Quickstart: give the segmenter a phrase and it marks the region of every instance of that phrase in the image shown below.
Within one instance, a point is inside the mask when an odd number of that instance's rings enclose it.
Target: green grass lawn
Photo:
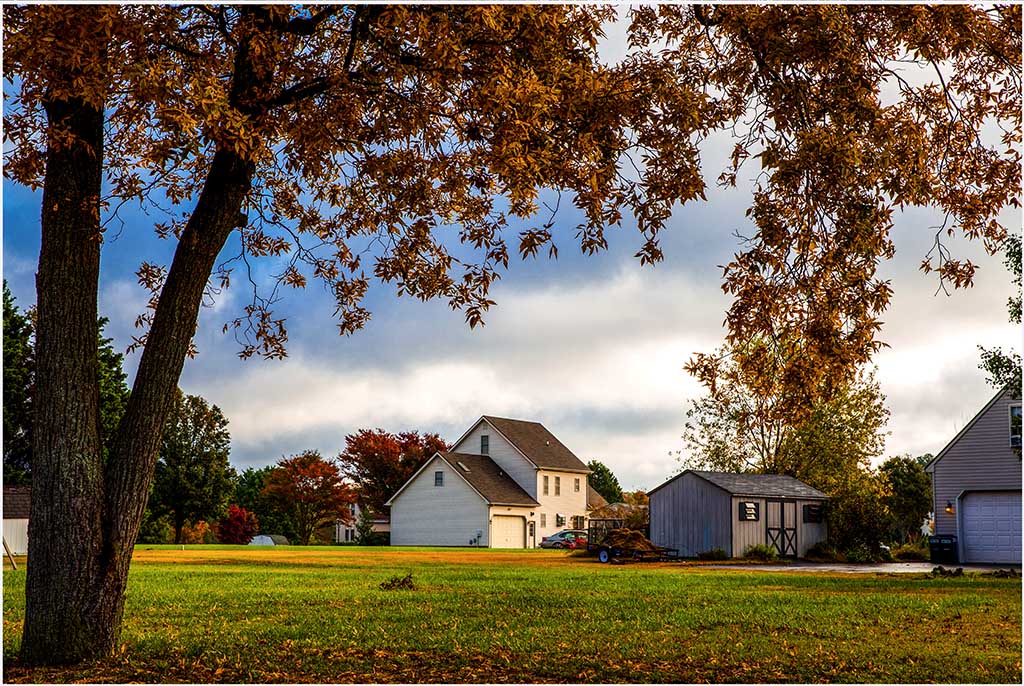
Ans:
[[[706,681],[1021,682],[1021,580],[974,576],[932,579],[919,575],[838,575],[711,569],[682,564],[601,565],[589,558],[562,552],[413,549],[188,547],[141,546],[136,552],[130,578],[121,649],[115,657],[69,669],[26,670],[16,663],[24,611],[24,569],[4,568],[4,681],[449,682],[701,682]],[[416,590],[380,590],[382,580],[412,572]]]

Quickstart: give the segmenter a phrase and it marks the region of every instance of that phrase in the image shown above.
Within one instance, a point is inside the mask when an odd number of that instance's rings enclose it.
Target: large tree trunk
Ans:
[[[241,207],[251,187],[254,165],[226,147],[217,149],[201,194],[182,235],[162,292],[128,403],[105,466],[102,462],[100,445],[97,343],[97,295],[100,251],[99,194],[102,175],[103,110],[76,99],[48,104],[49,125],[66,125],[76,140],[69,149],[50,150],[43,187],[42,239],[38,280],[37,395],[26,614],[21,657],[27,664],[62,664],[108,655],[118,642],[130,562],[154,473],[163,429],[196,324],[203,293],[217,256],[233,229],[242,222]],[[272,77],[272,70],[254,70],[247,36],[242,36],[236,58],[232,100],[236,105]],[[95,17],[97,8],[83,8],[83,22]],[[74,84],[74,70],[69,68],[66,87]]]
[[[63,96],[45,103],[51,130],[64,131],[72,136],[70,144],[60,144],[49,138],[41,217],[42,233],[37,281],[36,386],[34,403],[33,474],[26,589],[26,614],[21,656],[28,663],[71,661],[94,650],[96,637],[89,618],[99,602],[91,592],[101,573],[103,485],[99,408],[97,299],[101,238],[99,207],[102,176],[103,108],[80,98]],[[92,59],[103,59],[106,44],[98,30],[96,44],[86,47]],[[67,83],[57,85],[56,92],[69,85],[75,74],[67,71]],[[81,19],[86,22],[95,14],[83,10]]]

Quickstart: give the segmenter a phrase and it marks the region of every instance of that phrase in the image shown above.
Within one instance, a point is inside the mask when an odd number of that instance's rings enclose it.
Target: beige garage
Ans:
[[[491,521],[491,548],[524,548],[526,544],[526,522],[522,516],[493,515]]]

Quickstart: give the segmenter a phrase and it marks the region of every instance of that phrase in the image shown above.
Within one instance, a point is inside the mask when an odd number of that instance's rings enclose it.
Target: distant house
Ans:
[[[822,509],[827,495],[790,476],[742,474],[687,470],[649,492],[650,538],[656,545],[678,549],[681,556],[688,557],[717,548],[724,550],[729,557],[741,557],[749,546],[757,544],[770,545],[783,557],[804,556],[811,546],[828,538]]]
[[[996,394],[925,468],[932,478],[936,535],[957,536],[960,562],[1001,563],[1021,563],[1022,516],[1021,403],[1009,390],[1003,390]]]
[[[30,513],[31,487],[27,486],[4,486],[3,491],[3,537],[13,555],[25,555],[28,551],[28,525]]]
[[[475,546],[498,548],[533,548],[544,537],[566,528],[585,528],[588,510],[604,500],[588,486],[589,468],[539,422],[483,416],[457,441],[449,452],[434,454],[389,500],[392,545]]]
[[[334,538],[334,543],[342,543],[355,542],[357,535],[356,523],[358,522],[361,512],[360,506],[356,503],[350,503],[349,507],[350,519],[346,522],[340,519],[335,521]],[[371,529],[374,533],[385,534],[390,532],[390,518],[385,515],[378,515],[373,518]]]

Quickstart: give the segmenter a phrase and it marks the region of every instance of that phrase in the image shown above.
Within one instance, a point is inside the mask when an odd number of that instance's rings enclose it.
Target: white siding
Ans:
[[[536,499],[537,493],[536,468],[517,451],[512,445],[482,418],[473,429],[458,443],[450,451],[479,455],[481,446],[480,436],[485,434],[489,436],[489,449],[488,456],[510,476],[532,497]]]
[[[27,555],[28,529],[28,519],[4,519],[2,533],[12,554],[17,555]]]
[[[935,534],[940,535],[957,535],[957,500],[963,492],[982,491],[1021,491],[1021,453],[1009,446],[1009,411],[1011,406],[1020,404],[1020,400],[1013,400],[1009,393],[1003,393],[956,441],[932,467],[935,523]],[[945,512],[946,502],[954,503],[954,514]]]
[[[536,512],[546,514],[546,527],[541,528],[538,516],[538,537],[547,536],[567,528],[572,528],[572,516],[586,516],[587,475],[578,473],[546,470],[537,470],[534,485],[536,494],[535,498],[540,505]],[[549,486],[548,496],[543,494],[543,478],[548,476]],[[555,477],[560,478],[560,495],[555,495]],[[579,492],[574,492],[574,481],[576,477],[580,479],[581,488]],[[563,525],[557,525],[557,514],[563,515],[566,519]]]
[[[391,507],[391,545],[453,546],[470,546],[470,541],[476,539],[478,530],[482,532],[477,545],[485,547],[489,542],[488,505],[478,493],[442,459],[435,457],[393,501]],[[444,472],[444,485],[440,487],[435,486],[435,474],[438,470]]]

